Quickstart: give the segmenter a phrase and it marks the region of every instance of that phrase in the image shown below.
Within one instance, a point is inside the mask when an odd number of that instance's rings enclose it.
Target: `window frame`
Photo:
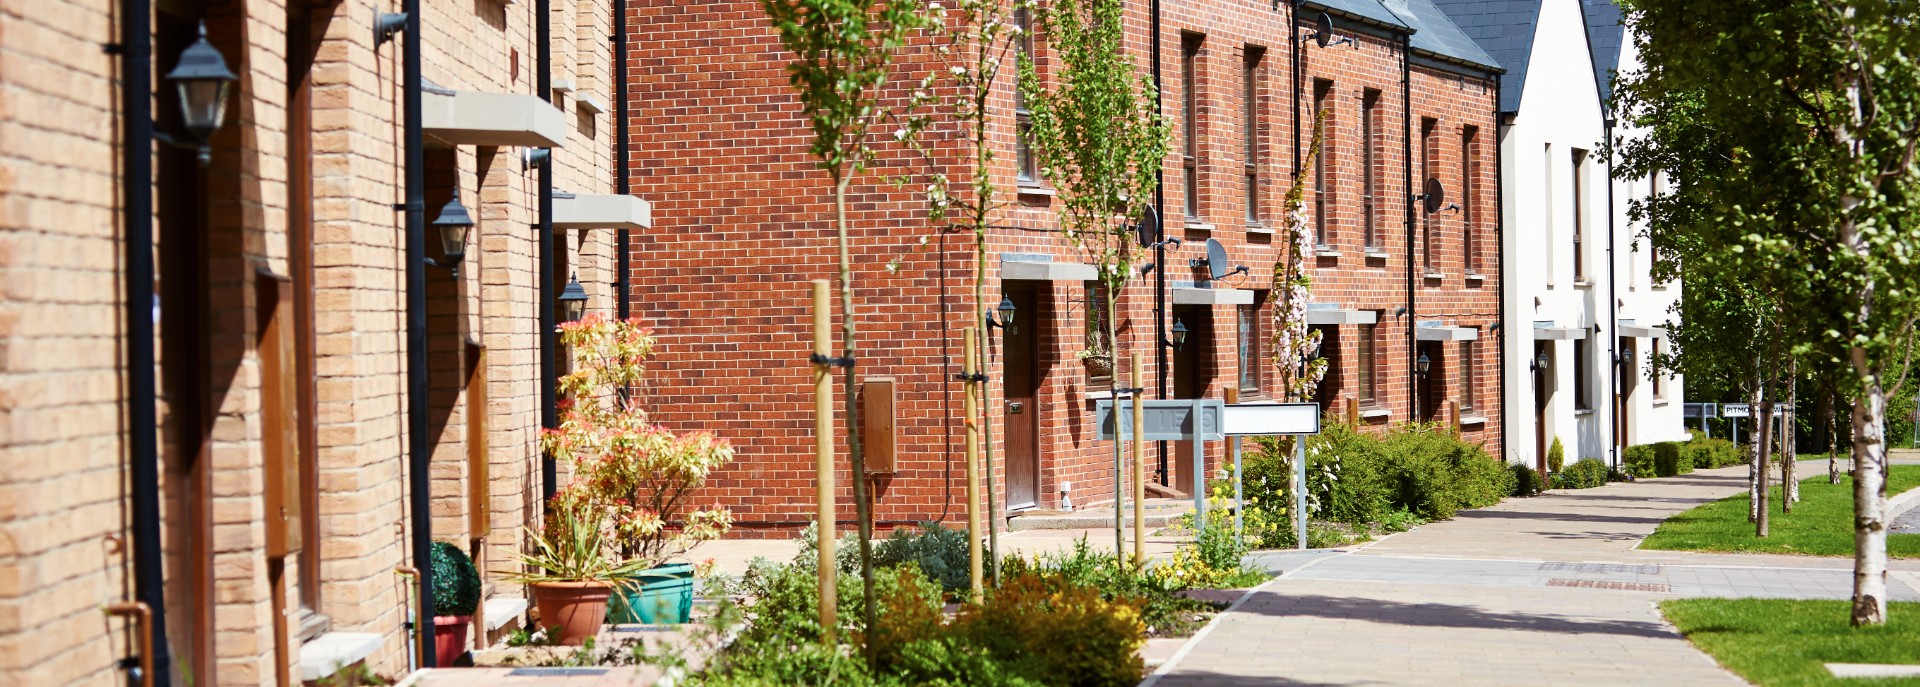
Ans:
[[[1235,306],[1236,318],[1236,360],[1237,366],[1236,383],[1242,397],[1261,394],[1263,386],[1261,357],[1261,308],[1264,300],[1261,294],[1256,293],[1254,303]]]
[[[1199,123],[1199,56],[1204,38],[1198,34],[1182,34],[1182,128],[1183,150],[1182,155],[1184,198],[1183,214],[1189,221],[1200,222],[1203,215],[1201,204],[1199,165],[1201,133]]]
[[[1434,134],[1438,127],[1438,120],[1433,118],[1421,118],[1421,128],[1419,178],[1416,187],[1423,189],[1428,179],[1436,178],[1434,159],[1437,155],[1437,144]],[[1433,234],[1434,214],[1423,212],[1423,207],[1415,206],[1414,211],[1420,215],[1421,235],[1421,258],[1423,270],[1430,275],[1436,273],[1433,255]]]
[[[1334,226],[1329,216],[1329,208],[1333,206],[1331,196],[1333,191],[1332,166],[1330,162],[1332,147],[1332,128],[1326,125],[1332,114],[1328,110],[1334,86],[1332,81],[1324,79],[1315,79],[1313,101],[1313,131],[1320,140],[1319,153],[1313,157],[1315,247],[1322,250],[1330,250],[1334,237]],[[1313,148],[1309,139],[1309,151]]]
[[[1663,351],[1664,337],[1653,337],[1649,359],[1650,371],[1650,381],[1653,388],[1653,395],[1654,399],[1663,401],[1667,399],[1667,386],[1664,382],[1665,375],[1660,363]]]
[[[1585,196],[1587,151],[1582,149],[1574,148],[1571,153],[1572,169],[1572,190],[1571,194],[1573,215],[1572,222],[1573,278],[1575,282],[1582,282],[1587,278],[1584,236],[1586,224],[1584,214],[1587,205]]]
[[[1037,187],[1042,184],[1037,167],[1037,157],[1033,151],[1031,128],[1031,115],[1024,92],[1019,88],[1014,88],[1016,127],[1016,180],[1019,186]],[[1013,23],[1021,32],[1018,42],[1018,49],[1022,57],[1030,63],[1034,60],[1034,44],[1029,13],[1026,7],[1016,5],[1012,17]]]
[[[1468,274],[1479,274],[1478,247],[1476,243],[1478,236],[1474,226],[1478,216],[1476,209],[1477,176],[1479,172],[1478,141],[1479,127],[1467,125],[1462,128],[1462,180],[1460,185],[1462,233],[1463,269]]]
[[[1574,399],[1576,412],[1594,410],[1590,394],[1593,386],[1588,369],[1591,364],[1591,340],[1587,338],[1574,339]]]
[[[1459,342],[1458,352],[1459,364],[1460,403],[1459,408],[1462,412],[1475,410],[1477,388],[1476,377],[1478,372],[1477,347],[1478,339],[1467,339]]]
[[[1377,167],[1380,159],[1379,142],[1380,128],[1378,123],[1380,90],[1368,89],[1363,92],[1361,120],[1362,158],[1362,180],[1361,203],[1363,221],[1364,249],[1378,249],[1381,245],[1379,233],[1378,208],[1379,176]]]
[[[1376,406],[1379,402],[1379,396],[1377,392],[1378,376],[1377,371],[1379,326],[1377,322],[1359,324],[1359,334],[1356,338],[1357,351],[1356,358],[1356,396],[1362,406]]]
[[[1083,321],[1083,350],[1090,349],[1093,342],[1098,341],[1104,342],[1109,359],[1113,359],[1113,342],[1107,335],[1106,327],[1100,325],[1107,315],[1106,300],[1109,294],[1108,286],[1096,280],[1083,282],[1085,310]],[[1109,374],[1104,377],[1095,376],[1088,370],[1085,379],[1089,387],[1110,386],[1114,383],[1116,370],[1110,368]],[[1112,365],[1117,366],[1119,361],[1115,360]]]
[[[1243,178],[1245,185],[1244,201],[1246,208],[1246,223],[1250,226],[1264,226],[1264,216],[1260,202],[1260,153],[1258,125],[1262,102],[1259,97],[1259,81],[1260,71],[1265,54],[1265,48],[1249,45],[1244,49],[1242,89],[1243,154],[1244,160]]]

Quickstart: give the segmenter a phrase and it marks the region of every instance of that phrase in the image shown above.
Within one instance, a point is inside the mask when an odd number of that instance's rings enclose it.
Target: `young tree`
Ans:
[[[911,38],[922,33],[933,21],[920,0],[760,0],[783,45],[796,56],[786,67],[814,135],[810,150],[832,182],[838,254],[838,283],[841,308],[843,391],[857,515],[866,628],[875,628],[871,553],[872,525],[855,383],[856,327],[847,207],[848,188],[875,160],[873,130],[889,119],[893,111],[881,97],[895,60]],[[820,523],[821,537],[833,537],[833,522]],[[876,645],[868,641],[867,652],[871,663]]]
[[[1915,149],[1920,143],[1920,36],[1909,0],[1625,0],[1624,13],[1646,67],[1616,87],[1625,118],[1668,118],[1688,96],[1698,103],[1685,113],[1721,144],[1703,149],[1652,144],[1628,150],[1629,165],[1699,161],[1705,151],[1725,173],[1689,180],[1699,188],[1691,209],[1735,235],[1718,254],[1784,281],[1796,326],[1783,332],[1796,358],[1812,367],[1848,371],[1835,377],[1840,392],[1852,400],[1856,552],[1852,620],[1855,625],[1883,624],[1886,616],[1886,398],[1904,382],[1916,313],[1920,313],[1920,234],[1911,218],[1920,207],[1920,170]]]
[[[1064,210],[1060,216],[1063,234],[1087,262],[1097,266],[1098,279],[1108,293],[1101,322],[1111,351],[1115,390],[1137,384],[1124,370],[1126,342],[1117,336],[1118,303],[1136,269],[1135,221],[1149,208],[1171,132],[1156,110],[1154,84],[1136,71],[1135,62],[1121,51],[1126,38],[1121,0],[1061,0],[1040,12],[1040,23],[1057,59],[1058,69],[1045,80],[1025,56],[1020,61],[1020,87],[1031,111],[1031,133],[1041,175],[1055,187]],[[1114,475],[1117,495],[1122,474],[1122,440],[1114,438]],[[1119,500],[1116,496],[1116,554],[1123,550]],[[1195,488],[1204,488],[1201,475],[1196,475]]]
[[[993,134],[1004,130],[1009,118],[992,106],[1002,88],[1015,83],[1000,80],[1012,50],[1032,38],[1028,28],[1015,20],[1015,13],[1031,13],[1032,0],[955,0],[953,11],[935,10],[944,41],[935,51],[943,67],[926,76],[914,97],[914,105],[936,105],[936,113],[911,117],[895,135],[918,153],[930,168],[926,189],[930,220],[943,231],[967,232],[972,238],[975,261],[972,295],[978,350],[988,352],[992,309],[985,293],[988,270],[988,239],[996,213],[1012,204],[1012,196],[1001,193],[994,176],[997,147],[1005,144]],[[992,483],[993,437],[991,415],[982,403],[980,417],[966,419],[981,426],[987,481],[988,560],[998,560]],[[962,139],[966,165],[950,175],[947,149],[939,144]],[[938,140],[927,132],[937,123],[933,116],[951,117],[957,128]],[[993,578],[998,580],[998,566],[991,567]],[[969,513],[979,505],[970,502]]]
[[[1305,174],[1296,174],[1284,202],[1286,251],[1273,267],[1271,293],[1277,300],[1273,314],[1272,353],[1278,376],[1278,387],[1287,402],[1296,402],[1311,399],[1327,369],[1327,361],[1319,352],[1322,342],[1321,332],[1310,329],[1306,317],[1306,305],[1312,298],[1313,272],[1309,262],[1314,254],[1314,239],[1304,202]],[[1324,109],[1317,119],[1309,149],[1300,169],[1311,169],[1321,152]]]

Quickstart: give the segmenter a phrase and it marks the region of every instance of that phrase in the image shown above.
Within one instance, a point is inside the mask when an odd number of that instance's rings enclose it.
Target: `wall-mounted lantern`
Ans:
[[[1015,325],[1015,318],[1018,310],[1008,295],[1003,295],[1003,299],[997,307],[999,319],[995,319],[990,312],[987,316],[987,326],[991,328],[998,327],[1004,329],[1010,334],[1017,334],[1017,329]]]
[[[1418,376],[1424,379],[1429,373],[1431,364],[1431,360],[1425,353],[1421,353],[1416,360],[1416,372]]]
[[[222,126],[230,90],[237,77],[228,67],[221,53],[207,39],[206,26],[202,21],[197,39],[183,50],[174,69],[163,78],[178,90],[183,126],[194,141],[190,147],[198,147],[200,164],[204,166],[210,159],[210,149],[207,144],[214,132]]]
[[[570,278],[570,282],[566,285],[557,299],[561,310],[561,322],[566,323],[572,323],[580,321],[584,316],[586,304],[588,297],[583,287],[577,279],[577,273]]]
[[[445,261],[441,262],[426,257],[427,264],[448,268],[453,276],[458,277],[458,264],[464,259],[466,239],[475,223],[460,200],[456,186],[450,199],[431,223],[432,227],[437,231],[442,244]]]
[[[1176,351],[1180,351],[1184,346],[1187,340],[1189,332],[1183,321],[1176,319],[1171,330],[1171,341],[1162,342],[1164,346],[1172,348]]]

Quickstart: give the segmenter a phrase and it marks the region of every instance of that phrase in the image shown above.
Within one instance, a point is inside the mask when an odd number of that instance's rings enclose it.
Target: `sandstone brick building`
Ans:
[[[1165,0],[1157,20],[1144,3],[1127,5],[1125,50],[1150,74],[1158,26],[1162,112],[1175,132],[1162,183],[1164,225],[1184,246],[1168,255],[1165,328],[1177,320],[1192,334],[1159,370],[1153,278],[1139,278],[1120,296],[1122,345],[1150,360],[1144,386],[1173,398],[1268,397],[1271,280],[1282,201],[1295,173],[1310,175],[1308,203],[1319,237],[1312,322],[1324,328],[1333,370],[1320,393],[1330,409],[1353,405],[1369,427],[1416,420],[1455,423],[1498,456],[1502,415],[1498,339],[1500,265],[1495,112],[1500,68],[1426,1],[1310,0],[1302,4]],[[637,2],[630,28],[635,191],[656,200],[660,221],[632,242],[633,312],[661,327],[661,359],[650,382],[658,422],[713,430],[733,440],[739,457],[711,482],[711,497],[734,510],[737,527],[749,531],[791,530],[813,519],[807,280],[832,275],[831,189],[807,152],[810,134],[782,67],[790,58],[752,1]],[[997,186],[1018,193],[1020,204],[996,217],[985,281],[989,304],[1006,298],[1016,305],[1016,326],[998,331],[988,369],[1000,506],[1012,510],[1093,502],[1112,492],[1111,447],[1096,440],[1090,416],[1111,381],[1079,364],[1104,295],[1057,231],[1057,198],[1022,161],[1013,80],[1007,77],[994,104]],[[875,174],[855,183],[855,301],[862,318],[861,376],[896,380],[899,396],[896,471],[875,476],[881,525],[953,516],[962,489],[958,382],[961,328],[973,325],[970,242],[928,226],[922,199]],[[1250,273],[1209,284],[1207,269],[1191,264],[1211,238]],[[915,83],[933,64],[931,49],[921,45],[902,58],[896,83]],[[1327,153],[1313,169],[1299,168],[1320,109]],[[1161,479],[1191,489],[1186,448],[1176,447]],[[1429,214],[1415,197],[1426,178],[1438,179],[1448,202]],[[1043,78],[1053,78],[1054,59],[1041,39],[1030,45]],[[915,172],[903,151],[887,151],[883,175]],[[1325,13],[1335,28],[1326,47],[1309,35]],[[1423,354],[1430,370],[1423,383],[1414,369]]]
[[[408,670],[409,581],[394,570],[413,563],[419,514],[410,512],[406,317],[403,32],[378,43],[374,13],[401,11],[400,0],[156,2],[108,0],[0,3],[0,276],[8,285],[0,298],[0,466],[0,685],[126,684],[117,661],[138,652],[138,627],[102,613],[103,603],[160,598],[169,653],[155,676],[174,685],[295,684],[356,660],[389,677]],[[644,205],[611,197],[617,188],[613,2],[424,0],[421,4],[426,219],[431,220],[455,193],[476,221],[457,272],[427,268],[425,327],[431,536],[469,548],[489,573],[507,570],[541,494],[539,304],[576,272],[600,312],[615,309],[616,231],[645,221]],[[152,112],[158,132],[182,140],[177,89],[163,79],[201,26],[238,78],[203,168],[193,151],[131,137],[144,113],[125,104],[130,42],[152,30]],[[553,286],[540,288],[539,177],[522,156],[550,148],[557,199]],[[141,220],[125,201],[151,195],[154,302],[128,301],[134,269],[121,247]],[[518,616],[520,591],[489,577],[489,627]],[[155,367],[129,368],[130,323],[153,322]],[[549,22],[552,90],[540,91],[540,12]],[[158,523],[138,510],[141,494],[161,494]],[[142,445],[158,468],[158,485],[140,481]],[[159,590],[145,589],[141,564],[158,564]],[[133,176],[126,160],[150,160],[152,176]],[[156,409],[156,427],[137,426],[143,404]],[[144,375],[156,396],[129,397]],[[425,255],[444,263],[436,235]]]

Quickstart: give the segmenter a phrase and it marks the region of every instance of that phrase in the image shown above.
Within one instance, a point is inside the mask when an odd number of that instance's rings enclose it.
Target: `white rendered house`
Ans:
[[[1612,180],[1613,292],[1617,330],[1615,345],[1623,373],[1617,376],[1617,412],[1625,445],[1687,439],[1683,420],[1683,380],[1676,372],[1654,368],[1654,353],[1668,352],[1667,323],[1679,317],[1672,309],[1682,295],[1680,282],[1655,282],[1651,276],[1652,264],[1660,255],[1648,239],[1646,223],[1633,223],[1629,217],[1630,200],[1650,198],[1666,183],[1665,178]],[[1585,8],[1593,49],[1596,75],[1603,99],[1611,94],[1610,81],[1613,73],[1631,74],[1640,67],[1637,51],[1621,21],[1619,8],[1609,0],[1586,0]],[[1612,135],[1631,138],[1644,132],[1617,122]]]
[[[1664,378],[1657,391],[1644,372],[1650,350],[1663,343],[1666,304],[1680,292],[1677,284],[1656,288],[1647,277],[1647,254],[1632,252],[1634,231],[1624,223],[1628,184],[1611,182],[1603,145],[1608,116],[1597,70],[1584,0],[1442,0],[1436,4],[1508,70],[1502,81],[1500,134],[1504,268],[1503,365],[1508,461],[1544,467],[1546,450],[1556,438],[1564,445],[1566,463],[1592,456],[1616,464],[1621,446],[1683,437],[1679,380]],[[1623,376],[1614,361],[1630,364],[1636,372]],[[1611,13],[1617,55],[1618,11]],[[1644,183],[1630,192],[1648,192]]]

